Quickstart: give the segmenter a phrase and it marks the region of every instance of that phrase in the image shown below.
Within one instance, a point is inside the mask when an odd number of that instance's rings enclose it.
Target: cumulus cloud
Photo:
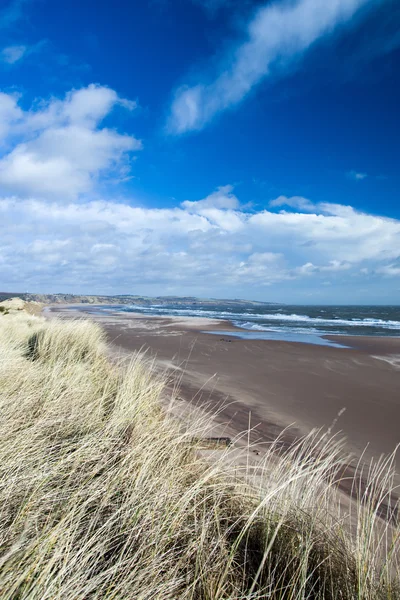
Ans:
[[[311,262],[307,262],[296,269],[296,273],[300,275],[310,275],[318,273],[335,272],[340,271],[347,270],[351,268],[351,264],[350,262],[335,260],[331,260],[328,264],[320,266],[316,265]]]
[[[303,197],[298,196],[294,196],[289,198],[283,195],[282,195],[277,198],[270,201],[269,206],[273,208],[278,207],[287,206],[293,208],[299,209],[308,212],[312,212],[316,210],[316,205],[309,200]]]
[[[349,288],[357,284],[357,277],[398,277],[400,273],[398,266],[400,242],[400,220],[357,212],[353,207],[337,204],[315,203],[316,210],[311,213],[296,208],[291,211],[262,210],[257,212],[245,212],[238,204],[235,208],[196,205],[196,200],[188,207],[153,209],[106,201],[56,203],[43,200],[3,197],[0,201],[0,266],[3,285],[10,289],[24,289],[53,291],[55,281],[59,290],[113,293],[126,293],[138,290],[152,290],[156,293],[184,293],[232,295],[254,297],[267,287],[293,284],[300,288],[303,280],[309,291],[314,284],[318,290],[327,279]],[[224,187],[213,192],[218,195]]]
[[[18,95],[7,94],[0,92],[0,149],[11,130],[12,125],[22,118],[22,110],[18,106]]]
[[[18,105],[19,98],[14,95],[0,93],[0,117],[4,115],[6,119],[0,121],[0,142],[5,148],[12,147],[11,151],[6,150],[0,159],[0,186],[12,193],[27,196],[37,195],[43,197],[73,198],[92,189],[99,177],[125,175],[129,169],[129,153],[142,149],[141,141],[132,136],[121,134],[114,130],[100,126],[103,120],[117,104],[131,111],[136,107],[135,102],[120,98],[114,90],[93,84],[85,88],[70,91],[64,99],[53,98],[47,102],[38,102],[30,110],[24,111]]]
[[[239,202],[237,198],[233,193],[233,185],[219,186],[217,190],[212,193],[202,200],[196,201],[185,201],[182,203],[182,207],[187,209],[196,211],[197,210],[206,208],[229,209],[235,209],[239,208]]]
[[[354,214],[354,209],[350,206],[332,203],[321,202],[315,203],[306,198],[298,196],[287,197],[287,196],[282,195],[277,198],[270,201],[268,205],[272,208],[278,208],[287,207],[299,212],[306,212],[346,217],[349,218]],[[280,212],[285,213],[284,209]]]
[[[225,66],[215,78],[208,82],[201,82],[196,85],[180,87],[177,92],[173,101],[167,128],[172,134],[181,134],[191,130],[199,130],[218,113],[238,103],[264,78],[285,68],[289,60],[299,56],[321,37],[330,33],[339,25],[352,18],[359,8],[367,4],[369,0],[330,0],[326,3],[319,0],[297,0],[293,2],[282,0],[278,3],[269,3],[258,10],[246,29],[246,39],[242,42],[226,57]]]

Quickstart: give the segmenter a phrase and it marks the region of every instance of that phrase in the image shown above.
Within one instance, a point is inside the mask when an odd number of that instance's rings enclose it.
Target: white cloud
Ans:
[[[315,203],[306,198],[298,196],[289,197],[282,195],[268,203],[271,208],[288,207],[293,209],[297,212],[303,212],[348,217],[354,214],[354,209],[350,206],[338,204],[321,202]],[[284,214],[285,210],[281,210],[282,214]]]
[[[355,181],[360,181],[366,178],[367,176],[367,174],[365,173],[359,172],[352,170],[347,173],[348,178],[349,178]]]
[[[340,271],[347,270],[351,268],[351,263],[343,261],[335,260],[331,260],[328,264],[320,266],[316,265],[311,262],[307,262],[296,269],[296,273],[300,275],[310,275],[318,273],[329,272],[335,272]]]
[[[391,277],[395,277],[400,276],[400,265],[398,264],[389,264],[391,265],[386,265],[379,268],[378,272]]]
[[[195,200],[188,208],[149,209],[107,201],[57,203],[39,200],[8,197],[0,200],[0,256],[2,285],[9,289],[54,290],[119,293],[143,292],[209,295],[233,295],[237,297],[267,297],[274,285],[283,300],[281,289],[286,285],[296,289],[318,290],[329,281],[343,286],[348,294],[357,289],[359,277],[374,277],[386,282],[399,276],[400,221],[358,212],[354,208],[337,204],[315,203],[315,212],[265,210],[249,213],[240,208],[196,206]],[[217,196],[225,187],[214,192]],[[330,294],[325,300],[334,301]]]
[[[289,198],[283,195],[282,195],[277,198],[269,202],[269,206],[273,208],[278,207],[287,206],[293,208],[299,209],[308,212],[312,212],[316,210],[316,205],[309,200],[303,197],[295,196]]]
[[[14,46],[9,46],[5,48],[1,51],[1,58],[5,63],[9,64],[13,64],[19,61],[25,54],[27,50],[27,47],[23,45],[12,45]]]
[[[230,184],[225,186],[220,186],[219,188],[204,199],[199,201],[185,201],[180,205],[184,208],[195,211],[206,208],[229,209],[235,209],[239,208],[239,202],[236,196],[232,193],[234,188]]]
[[[22,116],[22,110],[18,106],[18,96],[16,95],[7,94],[0,92],[0,149],[12,127]]]
[[[225,62],[225,67],[213,81],[192,86],[182,86],[177,92],[173,102],[167,128],[172,133],[177,134],[200,129],[218,113],[238,103],[264,78],[285,68],[289,60],[305,51],[322,36],[330,34],[337,26],[351,18],[360,7],[367,4],[369,0],[330,0],[326,3],[319,0],[297,0],[293,2],[282,0],[278,3],[269,3],[257,11],[254,17],[247,25],[246,39],[231,51]]]
[[[100,177],[125,176],[129,170],[129,153],[142,149],[141,141],[132,136],[123,135],[113,130],[100,126],[102,121],[117,104],[129,110],[135,109],[136,103],[119,97],[114,90],[92,84],[86,88],[70,91],[63,100],[53,98],[49,101],[36,103],[29,111],[23,111],[18,105],[18,97],[0,93],[0,118],[3,114],[6,118],[0,133],[0,143],[14,147],[11,151],[4,153],[0,160],[0,186],[4,189],[22,196],[30,196],[35,195],[61,199],[74,198],[80,194],[91,190]]]
[[[48,44],[48,40],[43,39],[32,45],[11,45],[4,48],[0,53],[0,61],[7,65],[12,66],[24,59],[43,50]]]
[[[271,285],[272,283],[279,282],[293,278],[289,271],[283,254],[270,252],[254,252],[236,266],[231,275],[232,281],[240,285],[246,284],[249,285]]]

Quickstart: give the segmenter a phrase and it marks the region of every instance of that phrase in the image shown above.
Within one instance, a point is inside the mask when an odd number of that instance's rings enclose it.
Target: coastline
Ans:
[[[252,427],[252,443],[260,447],[280,435],[290,443],[292,438],[308,433],[311,429],[321,428],[346,438],[345,448],[358,459],[362,456],[367,461],[393,451],[399,441],[400,399],[399,395],[400,371],[395,361],[400,354],[400,338],[356,338],[352,336],[338,336],[346,348],[313,345],[295,342],[240,339],[226,334],[239,330],[232,323],[207,318],[144,316],[139,313],[102,313],[91,306],[52,305],[46,310],[48,314],[67,318],[85,316],[99,322],[106,331],[108,339],[117,353],[129,353],[146,350],[154,357],[159,369],[172,371],[180,383],[180,396],[187,402],[218,412],[218,420],[230,432],[238,434]],[[220,335],[211,335],[206,331],[219,331]]]

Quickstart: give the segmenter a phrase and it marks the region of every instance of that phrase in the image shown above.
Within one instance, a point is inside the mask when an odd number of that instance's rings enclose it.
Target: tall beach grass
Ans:
[[[161,396],[168,393],[163,378],[154,373],[149,362],[137,354],[128,365],[108,361],[104,332],[91,321],[49,321],[22,313],[14,315],[0,315],[0,600],[157,599],[238,599],[399,599],[397,508],[391,495],[393,484],[393,457],[376,462],[367,471],[354,477],[353,487],[359,501],[343,505],[337,483],[343,471],[341,444],[314,434],[281,451],[278,444],[269,447],[254,479],[240,474],[230,459],[231,448],[219,452],[221,457],[207,463],[199,451],[203,424],[199,418],[182,425],[162,409]]]

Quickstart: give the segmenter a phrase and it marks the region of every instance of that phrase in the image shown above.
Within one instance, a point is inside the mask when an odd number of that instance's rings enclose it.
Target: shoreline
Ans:
[[[195,328],[204,333],[218,335],[220,331],[225,331],[227,335],[245,340],[252,340],[273,341],[326,346],[348,349],[364,350],[368,352],[372,351],[375,346],[375,351],[385,354],[398,354],[400,360],[400,335],[362,335],[339,333],[334,334],[326,333],[296,333],[249,329],[238,326],[232,320],[228,319],[197,316],[175,315],[156,315],[139,312],[127,312],[112,308],[111,305],[107,305],[108,311],[101,310],[102,305],[97,305],[77,303],[59,304],[47,305],[47,308],[61,312],[73,310],[94,316],[130,317],[135,319],[152,320],[159,320],[161,324],[166,320],[191,329]]]
[[[268,443],[283,432],[290,437],[303,435],[316,428],[330,431],[346,438],[345,448],[357,458],[362,456],[367,460],[392,452],[400,440],[397,425],[400,419],[400,399],[399,395],[400,371],[395,361],[400,354],[400,338],[338,336],[347,347],[320,346],[296,342],[240,339],[228,334],[239,330],[232,323],[207,318],[150,316],[139,313],[101,312],[89,306],[52,305],[45,310],[51,315],[64,317],[85,316],[99,322],[105,329],[108,340],[117,352],[129,354],[136,351],[146,350],[154,357],[160,370],[171,370],[180,382],[181,395],[185,401],[196,404],[201,407],[220,410],[219,422],[238,434],[248,429],[249,421],[253,429],[252,442],[258,444]],[[221,335],[209,335],[210,330],[218,331]]]

